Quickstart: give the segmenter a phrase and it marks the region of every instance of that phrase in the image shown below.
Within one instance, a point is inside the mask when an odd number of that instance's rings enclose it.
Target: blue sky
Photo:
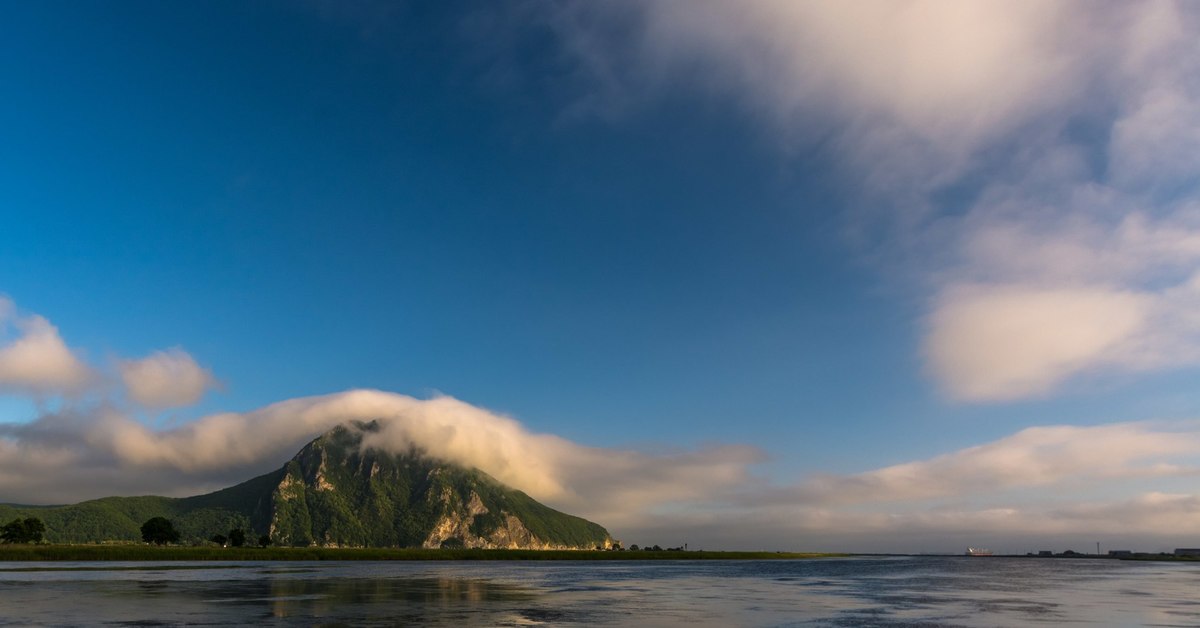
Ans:
[[[1118,5],[1085,15],[1072,3],[871,4],[855,15],[832,3],[757,2],[735,17],[723,3],[509,3],[277,3],[8,5],[0,42],[0,213],[0,326],[0,442],[33,458],[64,450],[89,465],[142,464],[179,472],[172,487],[140,485],[114,471],[109,483],[61,493],[63,499],[134,490],[200,490],[285,460],[290,446],[337,416],[290,423],[260,409],[280,401],[366,389],[395,393],[396,413],[410,412],[407,399],[454,398],[501,422],[516,443],[542,434],[664,474],[653,501],[619,512],[582,480],[587,471],[563,467],[542,498],[598,518],[629,538],[682,530],[713,545],[942,550],[938,543],[1072,542],[1075,529],[1147,545],[1186,542],[1182,527],[1151,520],[1085,527],[1083,514],[1147,500],[1169,503],[1179,521],[1200,522],[1200,501],[1186,485],[1197,456],[1168,443],[1200,443],[1200,400],[1191,390],[1200,357],[1200,326],[1189,316],[1199,256],[1197,98],[1196,12],[1175,4]],[[229,411],[275,444],[235,461],[137,457],[118,435],[132,429],[160,448]],[[1104,445],[1090,453],[1030,452],[1019,435],[1050,425],[1084,432],[1033,432],[1050,443],[1143,442],[1124,471],[1108,476]],[[904,463],[912,481],[951,475],[980,477],[931,496],[883,472]],[[0,501],[29,501],[33,485],[21,478],[0,487]],[[879,522],[849,532],[841,520],[901,521],[885,543]],[[719,524],[740,508],[755,524],[742,533]],[[866,483],[876,489],[849,505],[822,486],[849,495]],[[993,445],[1000,467],[962,451]],[[53,439],[65,420],[83,445]],[[97,456],[96,439],[117,444]]]

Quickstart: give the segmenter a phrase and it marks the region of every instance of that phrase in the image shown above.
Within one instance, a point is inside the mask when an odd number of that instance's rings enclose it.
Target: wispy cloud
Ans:
[[[875,504],[948,498],[953,499],[998,493],[1012,489],[1097,485],[1123,480],[1195,474],[1200,468],[1196,454],[1200,449],[1200,421],[1171,424],[1148,422],[1126,423],[1093,426],[1050,426],[1027,428],[1011,436],[930,459],[891,466],[856,475],[816,478],[799,486],[798,501],[824,504]]]
[[[642,538],[688,538],[708,544],[742,548],[805,547],[859,551],[959,551],[968,544],[998,545],[1005,551],[1027,551],[1038,545],[1060,549],[1099,538],[1144,550],[1167,548],[1187,542],[1200,522],[1200,497],[1194,493],[1165,491],[1155,487],[1175,483],[1186,489],[1200,473],[1200,421],[1172,422],[1146,421],[1108,425],[1035,427],[992,442],[941,455],[855,474],[814,476],[790,485],[745,484],[730,492],[714,492],[706,505],[642,518],[632,530]]]
[[[546,19],[562,35],[564,55],[575,60],[578,101],[567,110],[606,117],[625,115],[679,85],[740,103],[788,153],[832,145],[856,196],[847,212],[848,233],[864,254],[908,271],[929,296],[925,349],[930,373],[950,398],[968,401],[1008,400],[1046,394],[1084,373],[1144,371],[1200,363],[1200,320],[1195,316],[1200,208],[1190,200],[1200,179],[1200,19],[1196,6],[1178,2],[1104,3],[1103,9],[1066,2],[917,0],[909,2],[863,2],[756,0],[735,3],[701,0],[687,3],[565,3]]]

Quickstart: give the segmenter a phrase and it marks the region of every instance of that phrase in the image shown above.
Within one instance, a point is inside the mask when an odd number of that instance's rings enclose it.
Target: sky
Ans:
[[[196,495],[280,466],[308,440],[346,419],[387,419],[375,447],[424,450],[481,469],[551,505],[598,521],[626,543],[734,549],[960,552],[967,544],[1007,552],[1103,548],[1157,551],[1200,544],[1200,315],[1200,10],[1184,2],[932,1],[546,1],[452,2],[5,3],[0,35],[0,503],[63,503],[115,494]]]

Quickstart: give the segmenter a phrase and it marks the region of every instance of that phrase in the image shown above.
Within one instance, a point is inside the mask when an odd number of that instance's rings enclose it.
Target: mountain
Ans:
[[[312,441],[279,469],[214,493],[184,498],[150,496],[101,498],[66,506],[28,506],[0,504],[0,522],[31,516],[42,519],[50,542],[92,542],[110,540],[140,540],[140,525],[154,516],[171,519],[185,542],[201,541],[238,527],[250,531],[249,539],[268,534],[275,544],[302,546],[431,547],[581,549],[610,546],[613,540],[602,526],[550,508],[478,471],[431,458],[414,449],[401,455],[361,447],[364,434],[380,429],[377,422],[355,422],[337,427]]]

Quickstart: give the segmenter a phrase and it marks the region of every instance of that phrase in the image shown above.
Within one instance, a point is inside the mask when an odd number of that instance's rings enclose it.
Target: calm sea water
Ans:
[[[917,557],[828,559],[794,561],[548,562],[213,563],[189,565],[165,563],[0,563],[0,625],[299,625],[526,626],[530,625],[699,626],[1013,626],[1074,624],[1084,626],[1200,626],[1200,565],[1099,560]]]

